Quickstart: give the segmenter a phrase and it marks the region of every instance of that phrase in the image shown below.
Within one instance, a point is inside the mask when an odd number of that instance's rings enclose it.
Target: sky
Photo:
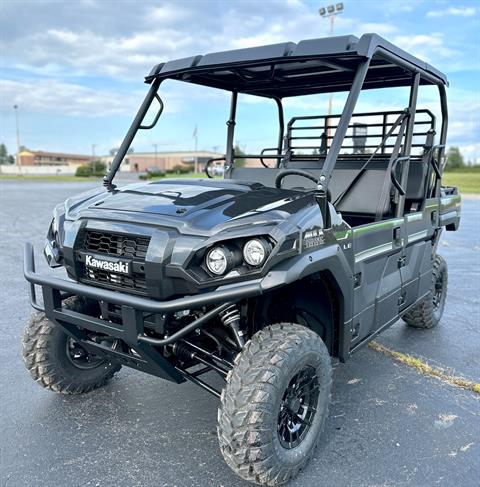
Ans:
[[[100,155],[119,145],[148,88],[142,80],[156,64],[172,59],[217,51],[328,36],[330,23],[318,15],[318,8],[329,3],[307,0],[217,1],[37,0],[0,0],[0,139],[13,154],[16,149],[15,115],[13,106],[17,104],[21,144],[31,149]],[[448,74],[449,128],[448,144],[459,146],[466,158],[480,163],[480,1],[386,0],[345,0],[343,13],[335,18],[335,35],[377,33]],[[152,131],[142,131],[133,142],[134,151],[153,151],[154,144],[162,151],[194,149],[194,130],[197,125],[198,149],[224,152],[229,99],[226,93],[169,80],[160,89],[166,107],[157,126]],[[239,106],[236,142],[249,153],[275,145],[277,127],[275,107],[273,103],[243,96]],[[385,91],[374,95],[371,90],[359,99],[358,110],[403,109],[409,97],[401,90]],[[319,95],[288,100],[286,104],[287,115],[326,114],[327,96]],[[438,112],[438,96],[427,88],[420,102]],[[334,112],[341,111],[345,97],[340,94],[333,98]]]

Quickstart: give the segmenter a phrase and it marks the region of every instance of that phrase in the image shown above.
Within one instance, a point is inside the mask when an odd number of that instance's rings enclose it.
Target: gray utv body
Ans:
[[[105,187],[72,198],[56,208],[44,252],[50,265],[65,267],[69,280],[36,273],[32,245],[25,248],[25,276],[31,284],[31,303],[89,351],[111,360],[179,383],[189,378],[216,395],[220,393],[188,372],[187,365],[165,349],[215,320],[232,305],[239,305],[241,334],[249,338],[267,322],[300,321],[319,333],[331,355],[345,361],[355,351],[418,304],[429,292],[436,246],[442,229],[457,230],[460,217],[460,196],[455,188],[441,188],[447,127],[446,76],[378,36],[369,33],[359,39],[353,36],[318,39],[189,57],[157,65],[145,79],[151,87],[105,179]],[[228,129],[224,179],[167,180],[116,187],[112,181],[138,129],[153,128],[164,107],[157,90],[166,78],[230,91],[232,95]],[[278,146],[260,153],[240,156],[261,163],[261,167],[237,167],[233,144],[238,93],[271,98],[278,108]],[[286,97],[349,90],[343,114],[296,117],[284,123],[282,100]],[[268,256],[261,266],[252,267],[240,259],[221,276],[211,274],[204,264],[205,254],[218,244],[228,247],[233,254],[255,236],[268,245]],[[361,89],[410,86],[410,96],[406,110],[358,114],[353,111]],[[417,94],[423,85],[437,86],[442,116],[440,126],[432,112],[417,106]],[[61,303],[72,294],[99,301],[102,316],[91,316],[67,309]],[[381,122],[359,124],[376,131],[360,144],[351,127],[374,116]],[[91,333],[109,336],[125,344],[121,347],[110,347],[91,339]],[[150,106],[155,99],[161,106],[152,124],[141,125]],[[43,305],[38,302],[34,285],[42,287]],[[179,313],[190,313],[190,320],[179,320]],[[307,131],[317,130],[314,136],[302,136]]]

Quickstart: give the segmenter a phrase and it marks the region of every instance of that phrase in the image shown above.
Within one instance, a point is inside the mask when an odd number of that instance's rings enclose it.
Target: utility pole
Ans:
[[[21,172],[21,158],[19,154],[20,152],[20,139],[19,124],[18,109],[18,105],[15,104],[13,107],[15,111],[16,127],[16,142],[17,146],[16,157],[16,162],[19,169],[19,172]]]
[[[322,18],[329,19],[329,35],[331,38],[334,34],[334,23],[335,17],[343,12],[344,7],[343,3],[338,3],[334,5],[332,4],[325,7],[319,8],[319,14]],[[328,130],[327,147],[329,146],[331,141],[330,136],[331,136],[330,119],[331,114],[332,116],[333,100],[333,95],[330,93],[328,103],[328,118],[327,122]]]
[[[159,169],[157,164],[158,158],[158,153],[157,148],[158,144],[152,144],[153,148],[154,146],[155,156],[155,166],[158,170]]]
[[[194,142],[194,149],[195,153],[194,162],[194,169],[195,173],[198,173],[198,157],[197,153],[198,149],[198,128],[196,123],[192,136],[193,134]]]
[[[92,144],[92,169],[94,174],[96,174],[96,159],[95,152],[96,144]]]

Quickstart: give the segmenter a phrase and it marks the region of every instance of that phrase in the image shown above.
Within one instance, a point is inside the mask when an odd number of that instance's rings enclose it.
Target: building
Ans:
[[[92,160],[92,156],[73,154],[39,151],[34,151],[27,149],[22,149],[17,156],[17,165],[22,167],[33,166],[40,167],[55,166],[53,167],[62,166],[67,166],[74,172],[78,166],[88,163]]]
[[[131,153],[127,154],[120,168],[120,172],[144,172],[152,168],[156,168],[162,171],[169,171],[175,168],[175,166],[189,166],[193,169],[197,158],[199,171],[203,171],[208,160],[215,158],[222,157],[223,154],[207,151],[182,151],[180,152],[148,152]],[[99,158],[109,167],[115,157],[111,155]]]

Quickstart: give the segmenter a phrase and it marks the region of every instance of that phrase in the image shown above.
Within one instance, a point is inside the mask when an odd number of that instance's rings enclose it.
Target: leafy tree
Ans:
[[[86,164],[79,166],[76,171],[75,176],[80,177],[86,177],[95,176],[100,177],[105,175],[106,171],[106,164],[99,160],[91,161]]]
[[[0,144],[0,164],[7,164],[8,162],[8,152],[6,147],[4,143]]]
[[[450,147],[447,152],[447,160],[445,170],[453,170],[461,168],[465,166],[464,158],[460,151],[458,147]]]
[[[237,167],[242,167],[245,165],[246,159],[245,159],[241,157],[240,158],[237,156],[242,156],[245,155],[245,152],[241,150],[241,149],[237,143],[234,148],[234,152],[236,157],[234,161],[234,165]]]
[[[118,147],[113,147],[115,148],[111,148],[109,152],[109,155],[114,156],[116,155],[119,149]],[[131,154],[134,153],[134,148],[132,147],[130,147],[127,152],[127,154]]]
[[[0,143],[0,165],[7,164],[14,164],[15,160],[13,155],[9,154],[6,145],[2,143],[1,145]]]

